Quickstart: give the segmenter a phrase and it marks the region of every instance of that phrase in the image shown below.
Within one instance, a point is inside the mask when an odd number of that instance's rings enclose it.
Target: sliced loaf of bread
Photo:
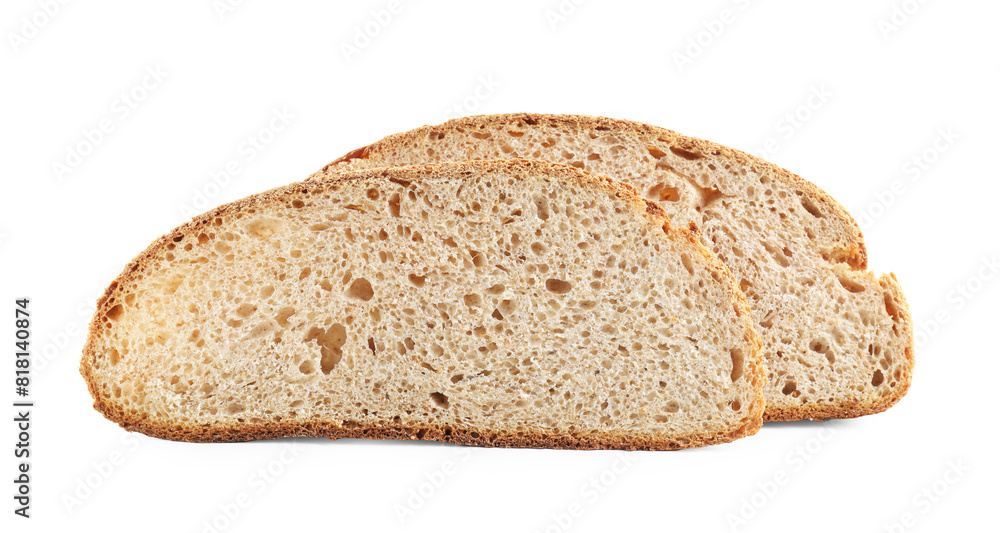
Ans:
[[[512,114],[468,117],[391,136],[341,157],[314,177],[322,178],[339,171],[455,160],[532,158],[568,165],[631,183],[647,198],[658,203],[677,227],[697,223],[705,245],[728,266],[747,298],[763,340],[768,373],[766,420],[845,418],[881,412],[897,402],[908,390],[912,373],[914,345],[910,313],[899,284],[892,274],[877,277],[867,270],[867,252],[858,225],[838,203],[813,184],[785,170],[739,151],[646,124],[584,116]]]
[[[762,423],[764,376],[759,342],[744,297],[724,266],[705,249],[690,229],[670,226],[658,204],[644,200],[631,187],[568,167],[535,161],[482,161],[355,172],[289,185],[219,207],[164,235],[132,261],[99,301],[80,367],[99,412],[128,429],[167,439],[212,442],[299,436],[428,439],[471,445],[577,448],[672,449],[726,442],[756,432]]]

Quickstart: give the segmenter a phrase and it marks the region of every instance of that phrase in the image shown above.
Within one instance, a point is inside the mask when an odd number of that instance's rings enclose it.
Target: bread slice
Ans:
[[[699,225],[705,244],[728,266],[745,294],[763,339],[768,378],[765,420],[847,418],[883,411],[897,402],[910,387],[914,344],[910,311],[894,275],[877,277],[868,271],[866,250],[858,225],[838,203],[813,184],[785,170],[733,149],[642,123],[582,116],[512,114],[470,117],[391,136],[342,157],[319,173],[320,177],[339,170],[424,163],[452,160],[530,158],[566,164],[631,183],[647,198],[659,203],[676,226]]]
[[[278,188],[213,210],[161,237],[130,264],[100,299],[80,366],[98,410],[125,428],[168,439],[217,442],[295,436],[427,439],[473,445],[572,448],[673,449],[726,442],[756,432],[762,423],[764,378],[759,341],[744,298],[723,265],[711,256],[689,229],[671,227],[658,206],[639,197],[631,187],[568,167],[533,161],[482,161],[352,173]]]

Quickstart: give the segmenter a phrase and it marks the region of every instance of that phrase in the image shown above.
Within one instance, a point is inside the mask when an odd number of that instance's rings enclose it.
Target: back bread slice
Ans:
[[[847,418],[883,411],[898,401],[907,391],[911,381],[914,344],[910,311],[894,275],[877,277],[867,270],[867,255],[860,230],[846,211],[818,187],[776,166],[733,149],[636,122],[581,116],[514,114],[464,118],[395,135],[344,156],[316,175],[321,177],[340,170],[425,163],[452,160],[530,158],[571,165],[633,184],[645,197],[659,203],[676,226],[699,225],[706,245],[729,267],[746,296],[763,339],[768,378],[765,420]]]
[[[126,428],[169,439],[210,442],[301,436],[427,439],[474,445],[576,448],[673,449],[726,442],[756,432],[761,425],[763,373],[759,342],[743,296],[726,270],[687,229],[670,227],[660,207],[639,197],[630,187],[564,166],[524,161],[494,161],[363,171],[279,188],[218,208],[161,237],[131,263],[100,299],[81,365],[97,409]]]

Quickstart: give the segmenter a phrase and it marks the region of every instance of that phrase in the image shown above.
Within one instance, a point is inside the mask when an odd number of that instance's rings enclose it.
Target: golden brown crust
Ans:
[[[332,422],[287,423],[190,426],[175,427],[149,423],[136,416],[128,415],[113,405],[99,407],[95,402],[95,407],[110,420],[116,422],[127,431],[136,431],[154,437],[178,441],[205,443],[237,442],[292,437],[322,437],[334,440],[344,438],[415,440],[430,440],[455,444],[488,447],[576,449],[671,450],[725,443],[754,434],[761,428],[761,422],[749,423],[728,434],[695,438],[647,438],[624,434],[600,436],[537,432],[508,433],[466,428],[382,426],[362,427],[354,422],[348,427]],[[110,406],[110,411],[101,408]]]
[[[81,361],[80,371],[94,400],[95,409],[127,430],[141,432],[154,437],[193,442],[228,442],[303,436],[332,438],[419,439],[482,446],[527,447],[582,449],[668,450],[723,443],[756,433],[761,427],[764,408],[763,387],[765,379],[760,337],[752,324],[749,307],[727,268],[702,245],[694,230],[670,227],[662,208],[641,198],[632,186],[567,166],[529,160],[507,160],[436,164],[332,174],[270,190],[222,206],[198,216],[159,238],[129,263],[98,301]],[[292,201],[302,194],[338,188],[346,182],[380,179],[417,180],[428,174],[456,179],[473,172],[485,172],[492,170],[522,171],[542,174],[560,180],[576,180],[613,194],[663,230],[665,238],[688,243],[701,254],[726,287],[732,307],[738,312],[748,343],[755,348],[747,358],[745,374],[751,381],[755,396],[742,425],[725,434],[678,437],[640,437],[626,434],[597,436],[537,432],[518,435],[465,428],[382,426],[361,427],[355,422],[326,421],[302,423],[233,424],[169,426],[157,423],[140,412],[127,411],[102,389],[94,373],[94,365],[104,328],[111,326],[105,316],[125,291],[148,267],[149,261],[169,245],[197,235],[217,219],[238,211]]]
[[[366,159],[433,133],[450,133],[456,130],[471,130],[489,126],[496,127],[564,126],[597,131],[624,131],[643,136],[650,136],[670,146],[671,151],[684,158],[693,159],[709,156],[727,160],[800,191],[813,202],[824,206],[840,220],[847,246],[831,252],[829,260],[846,263],[852,270],[860,271],[867,270],[868,256],[862,233],[857,223],[844,207],[819,187],[795,174],[774,164],[744,152],[709,141],[682,135],[674,131],[642,123],[595,116],[548,114],[514,113],[509,114],[470,116],[451,120],[439,125],[425,126],[406,132],[391,135],[375,143],[353,151],[327,165],[318,175],[323,174],[353,159],[361,158]],[[883,276],[880,282],[885,290],[889,292],[903,310],[902,319],[908,332],[908,340],[904,352],[909,364],[907,371],[894,393],[873,402],[863,402],[855,398],[846,398],[839,404],[810,404],[793,407],[769,406],[765,412],[764,421],[782,421],[812,419],[850,418],[882,412],[898,402],[909,388],[912,371],[914,346],[910,312],[895,277]]]

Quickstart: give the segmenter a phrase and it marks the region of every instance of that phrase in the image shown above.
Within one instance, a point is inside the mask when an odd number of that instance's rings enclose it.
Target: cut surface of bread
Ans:
[[[745,299],[722,263],[710,255],[692,230],[670,226],[658,205],[640,198],[631,187],[568,167],[536,161],[481,161],[356,172],[289,185],[217,208],[162,236],[128,266],[99,301],[80,367],[99,411],[125,428],[168,439],[211,442],[297,436],[427,439],[484,446],[649,449],[672,449],[720,443],[755,433],[762,423],[764,374],[759,341]]]
[[[531,158],[569,165],[631,184],[645,197],[661,204],[674,226],[698,225],[705,245],[728,266],[746,296],[763,339],[768,378],[765,420],[846,418],[881,412],[896,403],[907,391],[911,381],[914,343],[910,311],[894,274],[877,277],[867,270],[867,254],[858,225],[836,201],[810,182],[762,160],[733,149],[642,123],[586,116],[511,114],[463,118],[394,135],[345,155],[315,175],[320,178],[336,171],[457,160]]]

